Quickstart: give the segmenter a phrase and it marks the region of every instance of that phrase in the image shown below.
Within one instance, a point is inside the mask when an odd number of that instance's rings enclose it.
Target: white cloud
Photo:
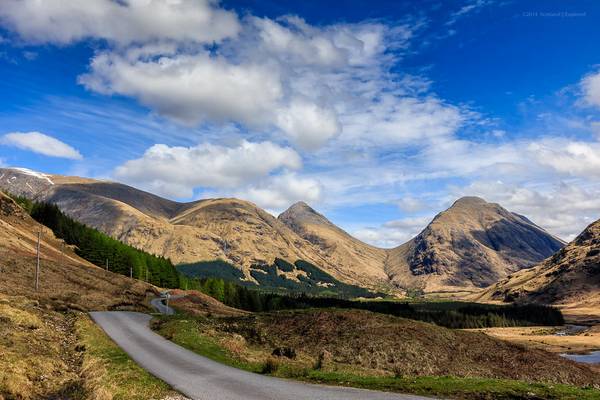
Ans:
[[[417,217],[409,217],[397,220],[390,221],[378,227],[368,227],[354,231],[353,235],[366,242],[379,247],[388,248],[395,247],[408,241],[414,237],[430,223],[433,217],[432,215],[426,215]]]
[[[230,147],[208,144],[202,144],[192,147],[172,147],[162,144],[157,144],[149,148],[141,158],[128,161],[115,169],[114,176],[132,184],[150,189],[156,192],[170,197],[187,198],[192,197],[194,189],[198,187],[223,188],[231,188],[241,186],[264,177],[281,168],[299,169],[302,164],[300,156],[291,148],[279,146],[270,142],[253,142],[243,141],[237,145]]]
[[[281,17],[275,20],[248,15],[240,20],[234,12],[221,9],[217,2],[206,0],[187,0],[167,1],[149,0],[65,2],[54,0],[45,2],[8,0],[0,12],[0,22],[26,40],[65,44],[88,38],[109,40],[108,46],[94,55],[88,72],[78,79],[89,90],[108,95],[116,94],[131,97],[162,115],[187,125],[237,123],[248,129],[261,132],[275,141],[286,140],[306,150],[314,150],[339,137],[338,144],[359,147],[366,143],[406,146],[422,139],[451,135],[470,118],[462,107],[451,106],[432,94],[427,94],[429,83],[421,77],[414,77],[391,71],[423,24],[418,20],[392,25],[370,22],[313,26],[296,16]],[[204,45],[214,40],[218,43],[209,47]]]
[[[315,179],[299,176],[295,173],[288,172],[283,174],[270,177],[262,182],[234,192],[233,194],[237,197],[249,200],[267,209],[272,210],[274,214],[285,209],[297,201],[304,201],[313,204],[318,203],[322,198],[323,192],[323,188],[319,181]]]
[[[264,65],[252,64],[234,65],[219,57],[212,57],[204,52],[192,55],[175,54],[162,56],[157,59],[146,59],[143,55],[146,49],[133,49],[126,55],[109,52],[97,54],[92,61],[90,73],[81,76],[79,81],[89,89],[105,94],[120,94],[138,98],[140,102],[180,122],[191,125],[206,121],[226,122],[231,121],[241,122],[252,126],[264,126],[270,115],[277,107],[283,91],[277,69]],[[139,59],[131,56],[142,54]]]
[[[583,92],[583,97],[586,103],[593,106],[600,107],[600,71],[589,74],[583,78],[580,84]]]
[[[320,147],[340,131],[340,126],[338,122],[336,113],[333,110],[318,106],[310,102],[298,101],[294,101],[288,108],[280,111],[277,116],[277,124],[292,140],[303,148],[308,149],[315,149]]]
[[[574,176],[600,178],[600,143],[590,142],[579,142],[569,141],[562,139],[549,139],[542,141],[534,142],[530,144],[528,150],[535,155],[537,162],[543,165],[549,166],[558,172]]]
[[[21,36],[25,40],[36,43],[50,43],[67,44],[89,38],[107,39],[122,45],[138,42],[165,40],[200,42],[212,42],[235,36],[240,28],[237,16],[233,13],[217,7],[215,1],[205,0],[178,0],[174,1],[152,0],[127,0],[121,1],[105,0],[68,1],[58,0],[3,0],[0,9],[0,21]]]
[[[9,146],[13,146],[25,150],[31,151],[40,154],[53,157],[64,158],[75,160],[81,160],[83,157],[76,149],[65,143],[55,138],[39,132],[15,132],[11,133],[8,133],[0,138],[0,143]]]
[[[402,211],[409,212],[415,212],[423,210],[426,206],[423,200],[416,198],[412,196],[407,196],[402,198],[397,202],[398,206]]]
[[[434,97],[423,98],[409,97],[377,93],[377,99],[373,99],[361,109],[346,113],[342,118],[344,129],[343,138],[347,141],[356,141],[372,143],[377,145],[386,144],[406,145],[425,144],[428,140],[452,135],[469,117],[464,111],[457,107],[446,104]]]
[[[257,29],[263,49],[275,56],[295,64],[310,64],[326,66],[344,66],[348,61],[348,52],[341,46],[337,46],[331,38],[323,35],[319,30],[311,27],[299,18],[286,17],[286,21],[290,22],[288,27],[267,18],[253,18],[252,20]]]

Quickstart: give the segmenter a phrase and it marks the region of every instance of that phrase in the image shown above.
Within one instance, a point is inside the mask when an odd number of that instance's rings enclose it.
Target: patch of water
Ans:
[[[596,351],[586,354],[570,354],[566,353],[560,355],[571,360],[582,363],[587,363],[591,364],[600,363],[600,351]]]

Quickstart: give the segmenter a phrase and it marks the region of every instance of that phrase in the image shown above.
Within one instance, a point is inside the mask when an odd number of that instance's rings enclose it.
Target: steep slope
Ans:
[[[89,310],[98,309],[110,309],[118,307],[142,308],[147,294],[152,295],[157,291],[153,286],[110,273],[87,262],[75,254],[72,248],[54,237],[52,231],[36,222],[18,205],[10,198],[0,192],[0,253],[2,278],[0,282],[0,292],[10,295],[17,294],[42,301],[57,309],[70,308]],[[42,240],[40,245],[41,263],[40,285],[38,291],[34,291],[34,283],[36,259],[37,236],[40,231]]]
[[[333,264],[339,275],[351,280],[365,284],[379,283],[386,284],[389,278],[383,269],[387,255],[387,251],[368,245],[353,237],[332,223],[322,215],[303,202],[298,202],[279,215],[278,219],[301,237],[315,245],[319,254]]]
[[[477,300],[530,301],[558,305],[565,309],[567,313],[587,314],[600,316],[600,220],[590,225],[573,241],[554,255],[533,268],[519,272],[493,285],[478,295]]]
[[[255,281],[252,274],[253,266],[272,265],[277,257],[292,264],[299,260],[305,260],[345,283],[380,289],[395,287],[402,289],[422,289],[426,292],[472,290],[489,285],[511,273],[539,262],[560,248],[562,243],[525,218],[477,198],[461,198],[448,210],[439,214],[425,230],[412,240],[394,249],[379,249],[355,239],[304,203],[296,204],[276,218],[249,202],[236,199],[210,199],[187,203],[174,202],[119,183],[81,178],[44,174],[24,169],[0,169],[0,188],[19,195],[56,204],[68,215],[117,239],[151,253],[168,257],[176,264],[222,259],[240,268],[247,280]],[[298,279],[293,270],[285,279]],[[287,271],[278,269],[276,273],[285,275]]]
[[[308,241],[304,240],[276,218],[249,202],[236,199],[212,199],[189,203],[180,203],[167,200],[122,184],[43,174],[23,169],[0,169],[0,187],[10,192],[58,205],[65,213],[78,220],[126,243],[151,253],[168,257],[175,263],[190,263],[203,260],[225,259],[242,268],[248,280],[253,280],[250,271],[252,265],[272,264],[277,257],[293,263],[298,260],[305,260],[321,268],[336,278],[352,284],[361,284],[351,276],[342,275],[335,264],[323,258]]]
[[[429,225],[415,238],[391,251],[387,266],[387,271],[392,281],[402,287],[410,287],[421,288],[427,292],[455,290],[462,288],[472,290],[478,287],[485,287],[514,272],[531,266],[552,254],[563,246],[563,242],[549,234],[526,218],[508,211],[497,204],[488,203],[478,197],[465,197],[458,200],[447,210],[437,215]]]

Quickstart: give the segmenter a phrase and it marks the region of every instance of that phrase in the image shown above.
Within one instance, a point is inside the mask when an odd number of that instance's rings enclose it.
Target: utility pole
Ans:
[[[60,265],[63,266],[64,266],[65,257],[64,252],[65,248],[65,244],[64,239],[61,245],[61,252]]]
[[[130,279],[134,278],[133,277],[133,268],[134,267],[130,266]]]
[[[106,271],[109,271],[109,262],[107,257],[106,262]]]
[[[40,264],[40,251],[41,233],[41,229],[38,233],[37,250],[37,259],[35,275],[35,289],[37,292],[39,288],[39,284]]]

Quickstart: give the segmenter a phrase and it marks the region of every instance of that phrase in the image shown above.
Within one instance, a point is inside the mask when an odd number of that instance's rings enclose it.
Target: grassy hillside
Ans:
[[[479,333],[452,330],[421,322],[357,310],[313,310],[291,311],[222,318],[192,318],[188,315],[162,318],[153,322],[153,328],[169,339],[198,353],[233,366],[255,372],[316,382],[439,396],[444,398],[479,399],[599,399],[600,392],[590,387],[600,385],[600,377],[587,367],[548,353],[500,341]]]
[[[281,293],[286,292],[305,293],[323,296],[336,296],[348,298],[359,297],[374,297],[380,295],[360,287],[343,283],[327,273],[308,262],[303,260],[298,260],[292,264],[282,259],[276,258],[272,265],[253,265],[250,270],[250,274],[254,281],[247,280],[241,270],[228,262],[221,260],[206,261],[195,263],[178,265],[177,270],[188,278],[217,278],[247,287],[264,291]]]
[[[83,224],[76,221],[62,213],[57,206],[45,203],[35,203],[28,206],[31,215],[35,220],[51,229],[57,237],[64,240],[67,244],[76,246],[76,253],[88,261],[98,266],[107,268],[111,271],[146,281],[161,287],[179,287],[179,275],[169,259],[152,255],[127,245]]]

